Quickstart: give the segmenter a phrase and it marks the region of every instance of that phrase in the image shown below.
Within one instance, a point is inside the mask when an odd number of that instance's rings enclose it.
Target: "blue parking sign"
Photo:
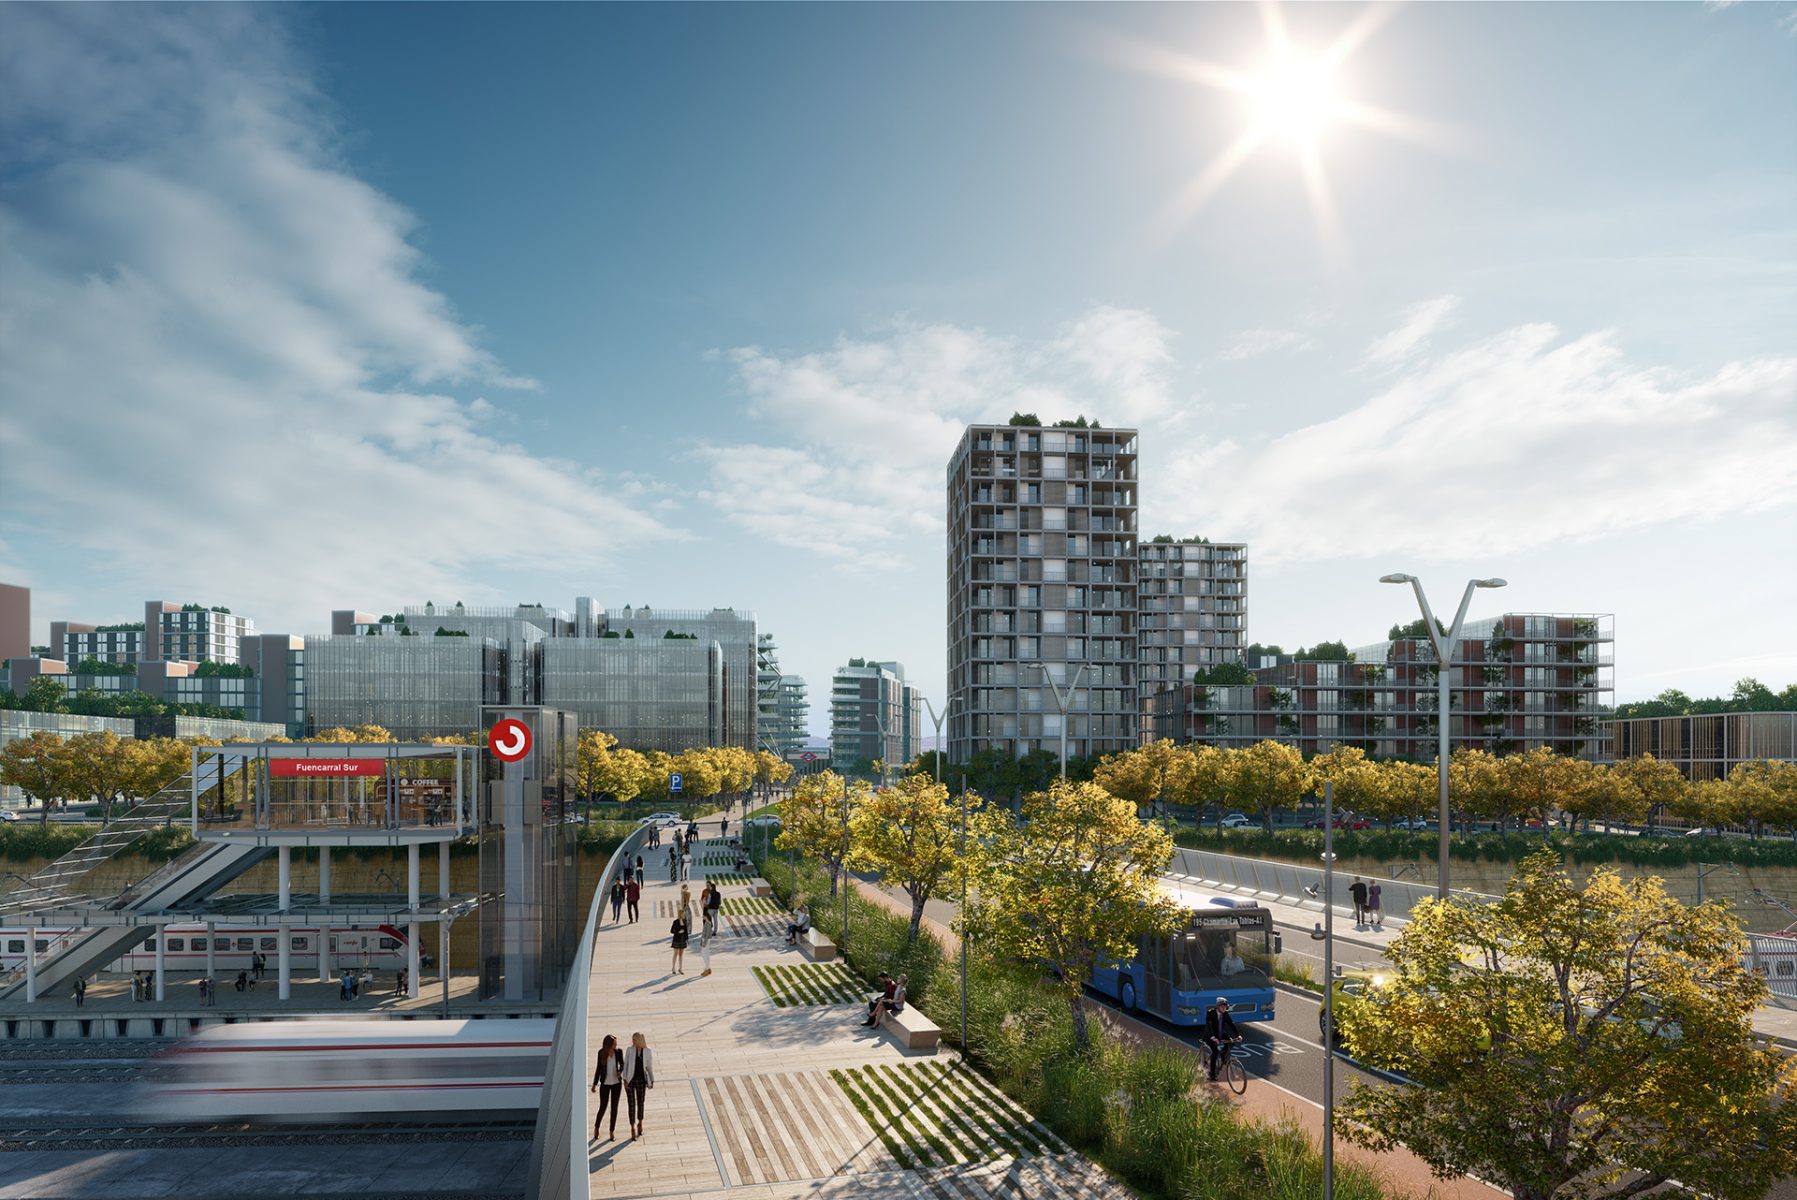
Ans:
[[[669,785],[670,791],[677,794],[683,790],[683,782],[682,775],[678,773],[671,773]]]

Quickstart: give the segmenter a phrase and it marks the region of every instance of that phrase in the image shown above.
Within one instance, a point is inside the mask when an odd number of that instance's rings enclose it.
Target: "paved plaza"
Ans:
[[[655,1087],[648,1093],[644,1138],[632,1142],[625,1117],[618,1138],[590,1144],[590,1196],[606,1200],[649,1196],[712,1200],[784,1200],[805,1196],[976,1200],[994,1196],[1121,1200],[1129,1193],[960,1063],[953,1050],[908,1050],[884,1033],[860,1026],[865,1012],[859,993],[844,987],[839,966],[810,964],[784,941],[784,925],[770,905],[729,905],[765,911],[725,915],[712,947],[712,975],[706,978],[696,936],[686,955],[686,975],[671,975],[670,924],[681,889],[649,869],[639,923],[612,924],[608,904],[596,942],[590,986],[589,1036],[592,1049],[609,1033],[625,1042],[640,1030],[655,1053]],[[721,888],[726,901],[750,899],[751,886],[733,880]],[[689,886],[696,914],[706,868],[697,866]],[[589,1093],[589,1129],[598,1098]]]

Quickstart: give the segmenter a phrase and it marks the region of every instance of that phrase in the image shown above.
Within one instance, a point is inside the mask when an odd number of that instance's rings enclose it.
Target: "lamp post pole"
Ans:
[[[965,927],[960,937],[960,1005],[962,1054],[966,1054],[968,1015],[967,1011],[968,967],[968,951]],[[966,840],[967,810],[967,791],[965,783],[960,793],[959,866],[961,878],[961,901],[959,910],[964,916],[967,907]],[[936,782],[941,784],[941,767],[943,755],[941,731],[944,720],[953,707],[952,695],[945,703],[944,709],[939,716],[925,696],[924,703],[934,725],[936,740],[935,752]]]
[[[1422,613],[1425,628],[1436,655],[1437,673],[1438,791],[1439,823],[1438,853],[1439,865],[1438,898],[1445,903],[1449,897],[1449,844],[1450,840],[1449,777],[1450,738],[1449,704],[1453,653],[1457,647],[1467,611],[1474,591],[1480,588],[1502,588],[1507,582],[1500,578],[1473,579],[1468,582],[1451,628],[1444,632],[1440,629],[1418,578],[1414,575],[1395,573],[1382,576],[1380,582],[1411,585]]]
[[[1047,665],[1043,663],[1037,663],[1052,691],[1061,717],[1059,768],[1060,779],[1065,780],[1067,776],[1067,765],[1068,709],[1075,691],[1087,665],[1082,663],[1068,687],[1065,698],[1049,672]]]
[[[1323,1200],[1334,1200],[1334,1155],[1333,1130],[1335,1037],[1333,1027],[1334,968],[1333,959],[1333,781],[1325,782],[1324,830],[1325,834],[1323,899],[1324,921],[1312,934],[1312,939],[1324,942],[1324,980],[1323,1021],[1324,1040],[1323,1089],[1324,1124],[1323,1143]]]
[[[841,953],[846,961],[846,947],[849,924],[849,874],[848,861],[850,845],[849,834],[849,789],[847,775],[843,774],[842,808],[844,844],[841,868],[843,910],[842,939]]]

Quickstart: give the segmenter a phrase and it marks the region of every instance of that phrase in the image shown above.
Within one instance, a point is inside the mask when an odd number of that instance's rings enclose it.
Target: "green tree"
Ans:
[[[1248,668],[1239,663],[1229,662],[1216,664],[1196,671],[1192,681],[1195,685],[1224,686],[1253,685],[1257,680]]]
[[[1021,818],[994,810],[987,838],[971,849],[976,891],[965,922],[966,935],[977,937],[998,955],[1048,964],[1056,974],[1081,1046],[1090,1044],[1082,991],[1098,961],[1133,959],[1138,938],[1150,932],[1169,932],[1177,921],[1177,906],[1161,892],[1157,876],[1172,856],[1172,839],[1166,829],[1139,821],[1134,805],[1091,783],[1056,782],[1048,789],[1024,797]]]
[[[827,873],[831,882],[830,896],[835,897],[850,845],[849,836],[855,810],[871,796],[871,789],[866,780],[847,780],[832,771],[826,770],[803,778],[780,803],[781,830],[775,844],[782,849],[791,849],[819,863]]]
[[[1224,794],[1238,807],[1258,813],[1266,833],[1271,836],[1274,811],[1296,807],[1311,788],[1311,773],[1300,752],[1293,747],[1269,740],[1230,752],[1225,762]]]
[[[66,802],[72,788],[78,786],[63,739],[46,731],[35,731],[26,737],[16,739],[0,747],[0,783],[19,788],[25,796],[41,805],[40,822],[47,825],[50,809],[56,804]]]
[[[1094,781],[1115,796],[1128,800],[1149,816],[1158,816],[1169,797],[1182,796],[1190,790],[1196,768],[1195,756],[1189,749],[1177,745],[1169,739],[1158,739],[1140,747],[1108,755],[1094,773]]]
[[[1616,761],[1611,770],[1627,777],[1641,796],[1650,828],[1664,810],[1673,805],[1690,786],[1683,774],[1671,763],[1655,759],[1650,753]]]
[[[1688,907],[1669,897],[1654,876],[1623,880],[1601,869],[1580,889],[1548,849],[1525,858],[1501,902],[1481,907],[1425,902],[1386,952],[1396,972],[1381,989],[1340,1009],[1339,1026],[1349,1049],[1375,1067],[1405,1074],[1415,1085],[1361,1085],[1337,1108],[1338,1132],[1378,1151],[1406,1145],[1443,1177],[1472,1172],[1527,1200],[1626,1200],[1676,1179],[1695,1192],[1731,1200],[1756,1200],[1797,1165],[1797,1063],[1756,1045],[1750,1017],[1766,996],[1766,984],[1743,966],[1741,928],[1721,904]]]
[[[50,713],[65,711],[68,696],[66,687],[58,676],[38,675],[31,680],[23,697],[25,710]]]

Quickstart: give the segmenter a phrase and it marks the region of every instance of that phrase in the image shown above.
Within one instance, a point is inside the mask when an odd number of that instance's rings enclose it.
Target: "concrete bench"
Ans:
[[[757,877],[750,881],[749,886],[753,896],[761,898],[770,898],[774,894],[771,884],[764,879]]]
[[[814,927],[805,932],[799,939],[799,949],[806,958],[814,962],[822,962],[834,960],[837,956],[838,950],[834,942]]]
[[[942,1031],[938,1025],[913,1004],[907,1004],[901,1012],[887,1014],[881,1024],[881,1028],[892,1035],[903,1045],[909,1048],[935,1050],[939,1044]]]

